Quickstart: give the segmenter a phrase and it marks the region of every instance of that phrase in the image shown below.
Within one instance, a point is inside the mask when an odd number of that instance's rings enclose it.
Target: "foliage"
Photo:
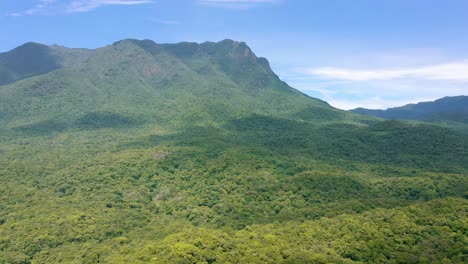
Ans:
[[[468,134],[437,126],[378,120],[340,111],[291,89],[274,75],[265,59],[257,58],[245,44],[227,40],[219,43],[158,45],[150,41],[125,40],[95,51],[85,60],[57,70],[0,87],[0,263],[347,263],[466,263]]]

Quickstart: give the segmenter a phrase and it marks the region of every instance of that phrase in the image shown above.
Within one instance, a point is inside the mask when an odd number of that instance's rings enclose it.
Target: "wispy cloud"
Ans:
[[[344,99],[338,99],[330,98],[327,102],[331,105],[338,108],[342,109],[347,110],[355,109],[360,107],[364,107],[368,109],[386,109],[390,107],[394,107],[401,106],[413,103],[425,102],[429,101],[433,101],[441,97],[425,97],[427,96],[414,97],[403,99],[391,99],[375,96],[377,97],[371,97],[363,99],[354,99],[350,100]]]
[[[69,4],[66,9],[65,12],[70,13],[81,12],[85,12],[90,11],[99,7],[109,5],[133,5],[148,4],[154,2],[151,0],[81,0],[79,1],[74,1]]]
[[[308,68],[284,69],[280,76],[292,86],[314,97],[320,98],[341,109],[350,109],[360,107],[382,109],[413,103],[432,100],[447,96],[467,95],[468,79],[468,60],[463,59],[444,63],[436,63],[419,66],[381,67],[364,67],[360,69],[356,67],[312,67]],[[369,65],[374,64],[370,61]]]
[[[276,4],[282,1],[280,0],[198,0],[199,3],[205,5],[224,8],[241,9],[248,9],[259,5],[266,4]]]
[[[431,101],[443,97],[448,96],[467,95],[466,89],[468,82],[438,81],[381,80],[367,81],[344,81],[340,82],[332,81],[327,82],[319,81],[313,79],[296,81],[293,77],[286,81],[292,86],[309,95],[325,100],[333,106],[346,110],[361,107],[375,109],[385,109],[391,107],[400,106],[410,103],[415,103],[423,101]]]
[[[47,10],[57,2],[57,0],[39,0],[34,6],[26,10],[19,12],[11,13],[10,16],[14,16],[19,17],[17,16],[34,15],[40,13],[41,13]]]
[[[153,0],[79,0],[69,1],[47,0],[37,0],[35,5],[29,9],[23,11],[10,14],[10,16],[18,16],[39,15],[61,13],[68,13],[87,12],[103,6],[118,5],[137,5],[153,3]]]
[[[468,61],[450,63],[409,68],[391,69],[371,69],[361,70],[341,68],[329,67],[304,69],[303,72],[315,76],[330,79],[335,79],[355,81],[386,80],[408,78],[431,80],[468,81]]]

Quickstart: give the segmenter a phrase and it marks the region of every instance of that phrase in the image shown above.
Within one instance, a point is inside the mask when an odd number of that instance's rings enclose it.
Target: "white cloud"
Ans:
[[[447,96],[468,95],[468,59],[455,62],[413,67],[403,67],[392,69],[387,67],[379,68],[367,67],[371,70],[356,70],[356,68],[305,68],[279,71],[279,76],[292,86],[303,92],[326,101],[335,107],[348,110],[359,107],[378,109],[383,109],[424,101],[430,101]]]
[[[16,12],[9,15],[12,16],[16,16],[16,17],[28,15],[34,15],[42,12],[46,10],[51,6],[57,2],[57,0],[40,0],[34,5],[35,6],[31,8],[21,12]]]
[[[412,103],[416,103],[429,101],[433,101],[441,97],[428,97],[422,96],[420,97],[416,97],[405,99],[388,99],[380,97],[373,97],[362,99],[355,100],[343,99],[336,99],[332,98],[326,101],[334,107],[345,110],[349,110],[361,107],[364,107],[368,109],[386,109],[390,107],[394,107],[406,105]]]
[[[225,8],[242,9],[248,9],[256,6],[262,4],[275,4],[280,2],[280,0],[198,0],[198,2],[204,5],[206,5]]]
[[[307,74],[329,79],[337,79],[355,81],[386,80],[408,78],[430,80],[468,81],[468,61],[457,62],[409,68],[393,69],[378,69],[360,70],[330,67],[318,68],[311,68],[303,70],[302,71]]]
[[[153,0],[79,0],[69,1],[47,0],[37,0],[35,5],[31,8],[24,11],[12,13],[10,16],[16,16],[39,15],[59,13],[68,13],[85,12],[90,11],[102,6],[115,5],[136,5],[153,3]]]
[[[118,5],[137,5],[154,3],[154,0],[69,0],[65,1],[51,0],[35,0],[35,5],[26,10],[9,14],[11,16],[19,17],[20,16],[39,15],[63,13],[70,13],[87,12],[103,6]],[[225,8],[247,9],[264,4],[274,4],[279,3],[283,0],[194,0],[203,5]],[[175,25],[179,23],[176,21],[162,21],[159,23]]]
[[[337,82],[333,81],[327,82],[317,82],[312,79],[297,82],[291,78],[288,82],[293,87],[297,88],[301,91],[324,100],[328,102],[335,107],[346,110],[361,107],[373,109],[385,109],[391,107],[401,106],[410,103],[415,103],[423,101],[430,101],[447,96],[468,95],[468,82],[450,81],[442,80],[438,81],[404,80],[388,80],[366,81],[347,81]]]
[[[74,1],[69,4],[66,9],[65,12],[69,13],[80,12],[85,12],[90,11],[99,7],[109,5],[133,5],[148,4],[154,2],[151,0],[80,0],[78,1]]]

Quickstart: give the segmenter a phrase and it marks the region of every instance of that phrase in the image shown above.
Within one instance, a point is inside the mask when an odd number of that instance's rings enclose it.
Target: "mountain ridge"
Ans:
[[[357,108],[349,111],[356,113],[369,115],[387,119],[393,119],[414,120],[434,122],[443,121],[451,121],[464,123],[468,123],[468,96],[461,95],[459,96],[449,96],[438,99],[434,101],[422,102],[413,104],[409,104],[399,107],[395,107],[384,110],[376,110],[361,108]]]
[[[95,50],[88,50],[83,58],[67,59],[70,63],[41,75],[34,76],[0,87],[1,99],[0,112],[4,121],[11,120],[18,126],[30,125],[32,120],[48,119],[39,122],[54,122],[58,117],[69,116],[69,120],[82,118],[96,112],[104,113],[108,116],[117,116],[127,112],[127,118],[151,119],[182,123],[195,113],[199,116],[201,123],[217,117],[221,112],[245,115],[251,113],[280,115],[313,120],[321,117],[318,113],[323,112],[325,116],[341,119],[351,117],[357,120],[363,118],[331,107],[325,102],[308,96],[287,85],[272,71],[267,60],[258,58],[245,43],[225,40],[219,42],[164,44],[158,44],[150,40],[142,40],[126,39]],[[63,100],[67,101],[68,110],[63,112]],[[64,51],[64,57],[75,55]],[[17,105],[18,100],[30,103]],[[201,112],[199,107],[206,107]],[[219,116],[218,120],[226,118]],[[182,111],[181,106],[187,108]],[[226,111],[220,108],[231,109]]]

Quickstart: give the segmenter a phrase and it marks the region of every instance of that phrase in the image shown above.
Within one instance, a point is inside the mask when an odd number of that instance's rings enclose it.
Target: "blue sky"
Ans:
[[[0,52],[6,51],[28,41],[76,47],[97,48],[125,38],[150,39],[160,43],[168,43],[184,41],[217,41],[228,38],[247,42],[257,55],[268,58],[275,72],[292,86],[312,96],[326,100],[335,107],[346,109],[357,107],[385,108],[413,102],[432,100],[445,96],[468,94],[468,1],[464,0],[247,0],[13,0],[0,0]]]

